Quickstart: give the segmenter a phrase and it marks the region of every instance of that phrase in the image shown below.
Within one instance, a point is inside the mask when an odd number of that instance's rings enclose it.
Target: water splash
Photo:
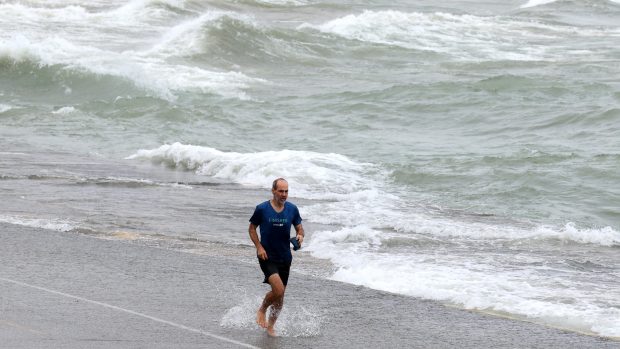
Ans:
[[[279,336],[288,337],[310,337],[319,335],[322,321],[322,317],[317,309],[308,306],[286,303],[279,317],[275,327],[275,331]],[[231,308],[225,313],[220,322],[220,326],[229,328],[246,329],[257,329],[259,328],[255,321],[256,319],[256,311],[263,300],[259,297],[247,297],[242,300],[240,304]]]

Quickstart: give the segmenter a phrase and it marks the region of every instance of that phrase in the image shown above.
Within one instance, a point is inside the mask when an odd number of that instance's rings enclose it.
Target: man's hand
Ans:
[[[304,239],[304,235],[298,234],[297,233],[296,237],[299,243],[300,246],[300,248]]]
[[[294,227],[296,231],[296,237],[299,243],[301,249],[302,241],[303,243],[305,233],[303,228],[302,224],[299,224]]]
[[[262,260],[267,260],[268,258],[266,251],[262,245],[261,244],[256,230],[257,226],[251,223],[250,222],[248,230],[250,237],[252,241],[256,247],[258,259],[259,258]]]
[[[262,260],[267,260],[268,258],[266,251],[263,247],[263,246],[259,244],[257,247],[257,256]]]

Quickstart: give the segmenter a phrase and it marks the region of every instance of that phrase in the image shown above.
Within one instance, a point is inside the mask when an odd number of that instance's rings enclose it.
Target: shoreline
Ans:
[[[564,327],[528,319],[524,317],[508,313],[493,310],[469,308],[460,305],[433,299],[429,299],[402,294],[385,290],[375,289],[362,285],[358,285],[332,279],[326,274],[315,271],[316,267],[305,268],[297,266],[293,263],[291,270],[296,273],[309,277],[316,278],[355,287],[362,287],[372,291],[385,293],[397,296],[407,297],[420,300],[435,302],[443,306],[463,311],[472,312],[495,317],[538,325],[562,331],[573,332],[577,334],[613,341],[620,342],[620,337],[605,336],[589,331],[584,331],[572,328]],[[223,251],[219,248],[216,253],[209,253],[207,249],[203,248],[199,250],[184,247],[174,246],[158,246],[146,243],[147,240],[153,242],[158,241],[171,242],[177,240],[177,238],[164,235],[153,236],[131,232],[120,231],[109,235],[93,235],[85,234],[83,235],[99,239],[127,242],[149,247],[167,250],[175,250],[184,253],[228,258],[241,257],[240,259],[234,259],[235,262],[245,263],[254,266],[254,260],[251,256],[243,259],[243,254],[234,254],[234,256],[228,253],[221,254]],[[186,240],[207,245],[218,245],[218,247],[227,246],[225,243],[215,242],[199,239],[201,238],[178,238],[181,240]],[[294,260],[298,260],[302,258],[306,260],[311,259],[318,261],[324,261],[327,265],[332,263],[328,261],[307,255],[302,257],[298,256],[294,256]],[[239,248],[246,248],[253,249],[253,246],[249,245],[236,244],[229,250],[236,250]]]
[[[620,344],[604,337],[593,337],[530,323],[448,306],[435,301],[414,298],[293,272],[285,306],[288,315],[282,318],[282,327],[288,336],[271,339],[253,323],[254,317],[246,318],[244,311],[253,312],[254,301],[266,292],[257,266],[225,257],[216,257],[142,245],[130,240],[108,240],[76,233],[52,231],[0,223],[0,235],[4,242],[0,250],[4,257],[0,277],[58,292],[45,294],[39,289],[23,290],[17,285],[2,288],[3,321],[0,325],[0,336],[7,345],[26,348],[59,344],[64,347],[83,347],[85,339],[96,339],[101,343],[118,343],[114,347],[222,347],[223,343],[232,347],[240,347],[233,342],[220,342],[215,336],[227,337],[237,342],[263,348],[362,347],[374,346],[401,347],[450,348],[458,344],[462,348],[527,347],[536,348],[560,348],[570,346],[584,348],[619,348]],[[225,318],[240,309],[241,318],[232,317],[232,324],[224,326]],[[58,299],[60,293],[76,297],[64,303]],[[96,302],[108,304],[108,308],[98,307]],[[134,313],[118,312],[119,307]]]

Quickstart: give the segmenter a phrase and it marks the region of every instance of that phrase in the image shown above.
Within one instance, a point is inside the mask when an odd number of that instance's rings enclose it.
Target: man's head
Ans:
[[[277,203],[282,204],[287,200],[288,194],[288,183],[285,179],[281,178],[278,178],[273,181],[272,187],[272,191],[274,199]]]

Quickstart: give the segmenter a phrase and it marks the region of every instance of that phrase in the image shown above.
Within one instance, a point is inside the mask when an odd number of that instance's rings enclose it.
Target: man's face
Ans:
[[[278,181],[276,189],[272,189],[273,196],[275,201],[281,204],[285,204],[283,203],[287,200],[288,194],[288,183],[285,181],[281,180],[279,181]]]

